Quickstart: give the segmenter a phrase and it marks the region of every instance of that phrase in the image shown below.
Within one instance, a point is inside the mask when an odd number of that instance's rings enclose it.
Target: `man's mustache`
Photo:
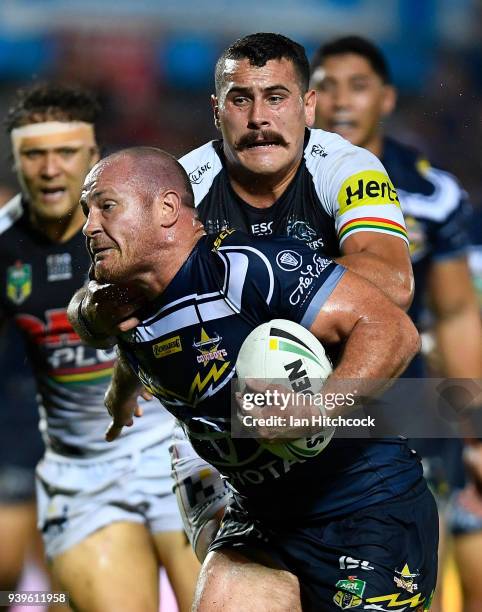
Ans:
[[[257,131],[249,132],[242,136],[237,142],[236,146],[237,150],[246,148],[257,143],[259,144],[267,142],[273,144],[284,146],[288,144],[282,135],[272,130],[261,130]]]

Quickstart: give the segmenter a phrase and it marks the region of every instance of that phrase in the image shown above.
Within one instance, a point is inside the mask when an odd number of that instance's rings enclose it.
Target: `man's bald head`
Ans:
[[[87,220],[83,230],[88,239],[88,247],[93,259],[95,279],[101,282],[124,283],[139,283],[149,294],[156,294],[170,274],[187,255],[204,233],[203,224],[198,220],[193,204],[193,193],[187,174],[174,157],[159,149],[147,147],[137,147],[120,151],[103,159],[91,170],[84,184],[81,201]]]
[[[93,169],[87,178],[86,183],[105,171],[114,171],[122,176],[122,181],[131,185],[146,195],[147,203],[152,203],[159,194],[167,190],[174,190],[180,195],[182,204],[190,208],[194,208],[194,197],[189,178],[184,169],[172,155],[160,149],[153,147],[132,147],[112,154],[100,161]]]

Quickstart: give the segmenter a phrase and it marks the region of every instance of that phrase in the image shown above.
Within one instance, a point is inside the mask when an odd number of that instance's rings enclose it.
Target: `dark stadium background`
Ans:
[[[104,107],[98,136],[105,152],[133,144],[152,144],[179,155],[217,136],[212,123],[209,95],[213,89],[213,66],[221,50],[238,36],[257,31],[279,31],[304,44],[310,57],[319,44],[338,35],[353,33],[372,38],[386,52],[400,96],[398,108],[389,125],[395,136],[424,150],[433,162],[450,170],[460,178],[476,206],[482,206],[481,160],[482,114],[481,96],[482,90],[482,3],[477,0],[263,0],[244,0],[238,3],[227,0],[0,0],[0,114],[3,118],[15,90],[38,79],[80,83],[97,91]],[[17,362],[23,361],[22,346],[10,340],[7,359],[4,342],[0,343],[2,382],[0,386],[0,427],[12,427],[20,437],[24,411],[35,410],[32,386],[28,386]],[[9,142],[2,131],[0,145],[4,163],[0,164],[0,203],[18,188],[10,169]],[[456,604],[450,599],[446,610],[457,612]],[[447,597],[453,598],[453,590],[448,589]]]

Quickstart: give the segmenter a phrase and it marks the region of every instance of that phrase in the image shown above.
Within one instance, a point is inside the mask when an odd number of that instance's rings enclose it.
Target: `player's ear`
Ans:
[[[395,107],[397,100],[397,92],[395,88],[391,85],[385,83],[381,109],[384,117],[390,115],[393,111]]]
[[[157,204],[160,217],[160,225],[163,227],[170,227],[175,224],[179,216],[180,210],[182,203],[180,194],[173,190],[167,190],[159,195]]]
[[[315,113],[317,97],[316,90],[310,88],[304,95],[305,123],[307,127],[313,127],[315,120]]]
[[[214,123],[215,127],[219,130],[221,126],[220,124],[219,113],[219,109],[218,98],[213,93],[211,96],[211,103],[213,110]]]

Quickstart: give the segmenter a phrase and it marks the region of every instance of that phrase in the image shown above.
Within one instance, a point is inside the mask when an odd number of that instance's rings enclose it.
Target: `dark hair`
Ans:
[[[327,57],[352,53],[364,57],[385,84],[391,83],[391,77],[388,65],[382,52],[376,45],[367,39],[354,35],[339,38],[322,45],[316,52],[311,64],[312,72],[321,65]]]
[[[308,60],[304,48],[299,44],[280,34],[272,33],[256,33],[244,37],[237,40],[223,52],[216,64],[215,75],[215,82],[216,92],[219,92],[224,79],[224,62],[229,59],[234,60],[248,59],[253,66],[262,67],[270,60],[278,60],[285,58],[292,62],[298,75],[301,90],[304,94],[309,86],[309,79],[310,73]]]
[[[100,112],[100,106],[94,94],[75,86],[67,86],[48,84],[37,84],[33,86],[18,90],[15,99],[10,108],[4,123],[8,134],[17,127],[47,120],[72,121],[83,121],[89,123],[95,123]]]

